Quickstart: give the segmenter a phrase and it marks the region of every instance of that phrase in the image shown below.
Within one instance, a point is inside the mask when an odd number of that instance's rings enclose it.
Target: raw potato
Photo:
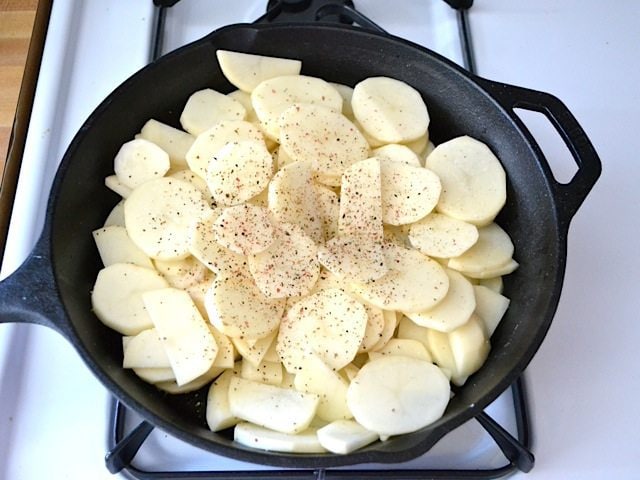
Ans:
[[[266,384],[278,386],[282,383],[283,377],[282,365],[279,361],[275,362],[270,362],[264,361],[255,367],[251,362],[243,361],[240,374],[242,378],[259,382]]]
[[[244,53],[224,50],[217,50],[216,54],[219,65],[224,75],[231,84],[243,91],[250,93],[262,82],[269,79],[285,75],[299,75],[303,63],[299,60],[289,59]]]
[[[380,159],[398,162],[410,165],[416,167],[423,167],[417,154],[406,145],[396,144],[388,144],[372,150],[372,155]]]
[[[211,194],[205,180],[187,168],[186,170],[178,170],[167,175],[169,177],[174,178],[185,181],[191,184],[203,194],[204,199],[208,202],[212,209],[218,208],[217,203]]]
[[[398,320],[397,313],[391,310],[383,310],[384,327],[379,335],[379,339],[377,343],[372,347],[371,347],[370,351],[377,351],[385,347],[390,340],[393,336],[396,328],[398,324]]]
[[[385,261],[383,247],[381,243],[370,241],[368,236],[348,236],[346,237],[334,237],[318,249],[318,260],[324,267],[339,278],[344,280],[364,283],[382,278],[389,270]]]
[[[171,364],[156,328],[151,328],[141,332],[135,336],[131,336],[123,350],[123,368],[151,368],[156,369],[167,368],[171,368]]]
[[[124,199],[128,198],[132,191],[132,189],[123,184],[117,177],[116,175],[112,175],[105,178],[105,185],[111,190],[119,195]]]
[[[164,260],[184,258],[189,255],[190,231],[194,224],[201,220],[211,213],[211,209],[204,199],[200,191],[187,182],[170,178],[161,178],[149,181],[136,188],[125,202],[125,219],[127,231],[132,241],[151,258]]]
[[[206,175],[207,184],[214,198],[219,204],[227,206],[237,205],[247,201],[261,192],[266,188],[273,174],[273,159],[263,141],[246,140],[227,144],[216,154],[215,161],[209,163]]]
[[[484,279],[493,278],[493,277],[506,275],[511,273],[517,269],[519,265],[514,259],[509,259],[506,263],[496,267],[484,270],[472,272],[464,272],[465,275],[470,278],[479,280]]]
[[[263,135],[258,127],[246,121],[238,120],[228,120],[217,123],[197,137],[193,144],[186,154],[186,158],[189,168],[196,174],[205,180],[209,163],[213,162],[218,153],[226,144],[248,140],[253,140],[258,142],[263,141]]]
[[[467,322],[473,313],[476,307],[476,303],[473,285],[461,274],[453,270],[447,269],[445,271],[449,279],[449,288],[446,296],[437,305],[430,309],[420,312],[406,312],[405,315],[418,325],[425,327],[432,328],[444,332],[450,332],[459,327]]]
[[[384,347],[374,352],[370,352],[369,356],[371,360],[387,355],[400,355],[430,362],[432,362],[431,356],[423,344],[417,340],[409,339],[400,339],[396,338],[390,340]]]
[[[320,267],[316,257],[317,248],[313,241],[303,232],[302,228],[296,225],[282,223],[276,230],[273,245],[263,252],[248,257],[249,269],[260,291],[268,298],[281,298],[305,295],[309,293],[318,278]]]
[[[380,438],[377,433],[369,431],[353,420],[337,420],[317,430],[317,436],[318,440],[323,447],[332,452],[338,454],[347,454],[374,442]]]
[[[301,104],[296,104],[283,111],[279,120],[280,142],[287,155],[296,161],[305,160],[310,160],[314,171],[318,176],[318,180],[322,183],[334,185],[333,179],[339,179],[346,169],[357,162],[366,159],[369,155],[369,147],[365,139],[354,124],[338,111],[321,105]]]
[[[426,133],[429,125],[429,116],[427,108],[418,91],[404,82],[386,77],[371,77],[362,81],[355,86],[352,99],[352,106],[355,117],[366,132],[374,138],[385,143],[404,143],[417,139]]]
[[[179,386],[175,381],[159,382],[155,384],[157,388],[167,393],[178,395],[192,392],[200,389],[210,383],[222,373],[223,373],[224,369],[217,367],[211,367],[207,372],[195,379]]]
[[[226,208],[213,224],[214,235],[219,244],[240,255],[249,255],[264,251],[273,243],[274,233],[274,227],[269,217],[267,209],[253,205],[245,204]]]
[[[244,379],[239,377],[233,377],[230,382],[228,398],[231,412],[236,417],[273,430],[284,433],[300,433],[308,427],[313,419],[319,403],[319,395],[295,391]]]
[[[236,425],[240,420],[231,413],[229,402],[229,388],[231,380],[234,374],[233,370],[229,369],[220,375],[211,385],[208,391],[206,413],[206,418],[207,424],[212,431],[216,432]]]
[[[478,280],[478,284],[486,287],[492,290],[497,293],[501,294],[503,291],[503,281],[501,276],[495,276],[497,277],[492,277]]]
[[[338,112],[342,109],[342,98],[336,89],[323,80],[318,78],[300,75],[284,75],[263,81],[252,90],[251,97],[253,106],[267,136],[275,140],[281,140],[279,125],[281,113],[294,104],[311,104],[324,106]]]
[[[353,88],[349,86],[337,83],[329,82],[330,85],[336,89],[343,99],[342,114],[346,116],[349,120],[353,121],[354,119],[353,111],[351,105],[351,101],[353,93]]]
[[[384,223],[394,225],[410,224],[419,220],[431,212],[437,203],[442,189],[437,175],[425,168],[412,166],[404,163],[380,159],[381,183],[382,215]]]
[[[145,330],[153,327],[153,323],[146,310],[142,300],[142,293],[151,290],[167,287],[168,285],[161,275],[153,270],[132,264],[117,263],[104,268],[99,272],[91,295],[92,307],[95,314],[108,327],[124,335],[135,335]]]
[[[315,354],[330,367],[337,371],[352,361],[358,350],[365,332],[368,317],[364,307],[340,289],[330,288],[314,294],[294,304],[282,320],[277,340],[277,351],[287,371],[294,374],[303,369],[309,355]]]
[[[116,263],[132,263],[144,267],[153,269],[153,264],[147,255],[132,242],[123,226],[113,225],[92,231],[92,234],[104,266],[108,266]]]
[[[384,438],[389,436],[412,432],[431,424],[442,416],[450,398],[450,388],[448,379],[438,367],[429,362],[399,355],[389,355],[370,361],[362,367],[350,385],[347,394],[348,405],[357,422],[368,430],[375,432]]]
[[[482,321],[485,327],[487,338],[491,337],[508,308],[510,301],[508,298],[482,285],[475,285],[473,288],[475,293],[476,303],[475,313]]]
[[[383,238],[382,212],[381,173],[380,162],[375,158],[370,158],[356,163],[346,170],[342,177],[338,223],[338,231],[340,235],[349,236],[367,237],[373,242],[381,242]]]
[[[145,123],[138,137],[152,142],[157,145],[169,155],[172,169],[183,169],[188,167],[186,160],[186,154],[196,138],[188,133],[152,119]]]
[[[373,349],[381,339],[385,328],[385,317],[384,312],[380,309],[367,304],[363,304],[367,313],[367,323],[362,341],[358,353],[363,353]]]
[[[474,225],[434,212],[410,226],[409,240],[412,246],[427,255],[441,258],[458,257],[471,248],[478,241],[478,228]]]
[[[476,372],[484,363],[490,351],[490,344],[484,330],[484,326],[481,319],[477,315],[473,315],[467,323],[449,333],[449,341],[456,368],[456,374],[452,379],[453,383],[460,386],[466,381],[466,378]]]
[[[429,329],[416,324],[406,316],[403,315],[398,324],[398,331],[396,337],[399,339],[408,339],[417,341],[421,343],[429,353],[431,355],[429,348],[428,333]]]
[[[277,329],[284,310],[285,300],[267,298],[260,291],[250,277],[244,275],[228,276],[220,276],[215,279],[205,298],[205,306],[211,323],[222,333],[231,337],[261,338],[265,337]]]
[[[109,214],[106,220],[105,219],[104,227],[115,226],[120,226],[125,227],[124,212],[124,201],[122,200],[115,205]]]
[[[257,339],[252,345],[247,339],[239,337],[232,338],[233,343],[241,356],[246,361],[257,367],[259,365],[265,360],[267,360],[267,355],[272,345],[275,345],[275,339],[278,332],[275,331],[265,337]],[[268,360],[272,361],[276,360]]]
[[[380,279],[366,283],[353,283],[352,288],[355,293],[373,305],[385,310],[398,310],[404,312],[420,312],[433,307],[445,297],[449,286],[449,280],[443,268],[435,261],[414,250],[407,249],[393,244],[385,244],[385,251],[386,262],[390,269],[388,273]]]
[[[418,138],[418,139],[408,142],[403,143],[418,156],[424,158],[425,152],[428,147],[429,141],[429,136],[427,132]],[[421,161],[421,166],[424,166],[424,162]]]
[[[448,260],[448,267],[473,277],[480,275],[485,272],[494,270],[507,264],[512,258],[514,247],[509,235],[500,227],[497,224],[493,223],[484,227],[478,229],[479,236],[477,241],[473,246],[460,256]]]
[[[196,92],[190,96],[184,108],[180,118],[180,122],[183,128],[193,136],[199,135],[221,121],[230,120],[244,120],[246,111],[242,104],[232,98],[211,89],[205,89]]]
[[[200,314],[187,292],[172,288],[166,288],[146,292],[142,294],[144,305],[162,341],[176,377],[177,386],[181,386],[196,379],[209,371],[212,367],[218,351],[218,347],[213,336],[207,324]]]
[[[438,212],[478,226],[490,224],[506,202],[506,175],[499,160],[484,143],[467,136],[462,136],[441,144],[433,150],[426,161],[426,166],[438,175],[442,184],[443,191],[437,206]]]
[[[167,281],[171,287],[185,290],[201,282],[205,281],[208,273],[208,268],[192,256],[177,260],[154,260],[155,268]]]
[[[114,169],[116,176],[121,183],[129,188],[134,189],[143,183],[153,179],[162,177],[170,169],[170,161],[169,156],[165,151],[155,144],[145,139],[135,139],[124,144],[118,152],[114,160]]]
[[[323,237],[326,239],[330,239],[338,234],[338,226],[340,203],[339,197],[334,191],[327,187],[315,184],[313,188],[315,195],[317,209],[316,213],[321,219],[323,230]]]
[[[327,450],[319,443],[315,428],[309,428],[296,434],[291,434],[274,431],[248,422],[243,422],[236,425],[234,432],[234,441],[251,448],[257,448],[269,451],[292,453],[323,453]]]

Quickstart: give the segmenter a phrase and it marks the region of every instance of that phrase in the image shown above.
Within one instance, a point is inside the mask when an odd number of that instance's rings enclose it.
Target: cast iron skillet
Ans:
[[[562,103],[551,95],[476,78],[441,56],[403,40],[353,28],[324,24],[304,25],[237,25],[226,27],[151,64],[127,80],[100,105],[78,132],[64,157],[52,187],[44,230],[32,254],[16,273],[0,284],[0,321],[44,324],[57,330],[69,340],[98,379],[124,403],[154,425],[194,445],[244,461],[287,467],[324,467],[371,462],[403,462],[426,451],[447,432],[476,415],[510,385],[530,361],[547,332],[558,303],[565,269],[567,231],[570,221],[600,174],[600,161],[581,127]],[[487,363],[457,392],[441,420],[419,431],[373,444],[350,455],[267,453],[234,444],[230,432],[210,433],[204,420],[206,388],[193,394],[174,396],[164,394],[121,367],[122,351],[120,336],[100,323],[91,311],[90,292],[101,264],[90,233],[102,223],[119,198],[104,187],[103,178],[113,172],[113,159],[121,144],[131,139],[150,117],[177,126],[182,107],[192,92],[208,87],[225,92],[232,89],[218,69],[215,52],[218,48],[302,59],[303,73],[350,85],[367,77],[385,75],[400,79],[419,89],[429,108],[431,117],[430,136],[436,144],[466,133],[487,143],[502,161],[508,177],[508,202],[497,220],[513,238],[519,269],[505,280],[505,293],[513,301],[492,341],[493,347]],[[563,138],[580,169],[568,184],[556,183],[538,146],[514,113],[515,107],[538,111],[546,115]]]

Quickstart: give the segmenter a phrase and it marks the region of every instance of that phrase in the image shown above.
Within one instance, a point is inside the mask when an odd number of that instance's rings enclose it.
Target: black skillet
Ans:
[[[322,24],[238,25],[225,27],[152,63],[122,84],[95,110],[74,138],[61,163],[51,191],[43,233],[31,255],[18,271],[0,284],[0,321],[44,324],[57,330],[69,340],[95,375],[118,398],[152,424],[196,446],[243,461],[294,468],[325,467],[369,462],[394,463],[414,458],[429,449],[446,433],[479,413],[517,378],[535,354],[549,327],[560,297],[565,267],[568,224],[601,173],[599,158],[576,119],[558,99],[547,94],[474,77],[440,55],[401,39],[350,27]],[[386,75],[405,81],[421,92],[431,112],[430,138],[437,144],[460,135],[470,135],[487,143],[501,160],[508,176],[508,202],[497,220],[513,238],[519,269],[505,279],[505,293],[513,302],[492,339],[492,351],[486,364],[458,391],[441,419],[425,429],[371,445],[350,455],[314,454],[283,454],[258,451],[235,444],[229,431],[217,434],[209,431],[204,420],[206,388],[192,394],[175,396],[164,394],[121,367],[122,351],[120,336],[100,323],[91,311],[90,292],[101,264],[90,233],[101,225],[119,198],[104,187],[103,178],[113,172],[113,159],[121,144],[131,139],[150,117],[178,127],[182,107],[191,93],[207,87],[226,92],[232,90],[217,66],[214,53],[218,48],[302,59],[303,73],[352,86],[366,77]],[[521,108],[544,113],[563,138],[579,169],[567,185],[555,181],[539,147],[512,109]]]

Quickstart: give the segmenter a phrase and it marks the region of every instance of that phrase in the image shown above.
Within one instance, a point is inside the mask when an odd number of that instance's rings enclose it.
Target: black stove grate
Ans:
[[[137,468],[133,463],[136,454],[154,427],[144,420],[130,431],[126,431],[126,417],[131,413],[118,399],[113,399],[108,451],[105,458],[106,466],[111,473],[121,472],[128,478],[136,480],[157,480],[224,479],[245,480],[285,478],[291,480],[338,480],[391,478],[404,480],[421,479],[495,479],[504,477],[517,471],[528,472],[534,467],[534,457],[531,451],[531,432],[524,379],[521,375],[511,386],[514,414],[517,432],[517,439],[483,411],[475,418],[490,435],[508,462],[503,467],[484,469],[401,469],[397,468],[369,470],[347,469],[299,469],[224,471],[205,470],[187,471],[148,471]],[[335,21],[359,26],[384,33],[382,28],[358,12],[350,0],[269,0],[266,13],[255,22],[292,21]],[[472,73],[476,73],[474,54],[467,14],[474,0],[443,0],[457,11],[458,26],[464,67]],[[166,10],[181,0],[153,0],[157,8],[150,55],[151,62],[162,55]]]

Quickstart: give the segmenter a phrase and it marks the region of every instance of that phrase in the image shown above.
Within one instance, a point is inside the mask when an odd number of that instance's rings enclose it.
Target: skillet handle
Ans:
[[[0,323],[28,323],[48,326],[67,336],[65,332],[70,328],[66,322],[66,314],[55,284],[52,265],[48,250],[45,245],[49,244],[43,236],[39,241],[24,263],[14,272],[0,283]]]
[[[562,102],[556,97],[547,93],[492,81],[477,77],[478,82],[485,88],[502,107],[506,109],[511,117],[523,130],[528,131],[521,120],[514,112],[513,108],[520,108],[537,112],[544,114],[554,127],[565,143],[578,167],[578,171],[568,183],[561,183],[554,180],[554,187],[560,210],[559,215],[561,221],[567,226],[601,174],[601,162],[598,155],[586,134],[574,116]],[[550,171],[549,164],[544,165]]]

